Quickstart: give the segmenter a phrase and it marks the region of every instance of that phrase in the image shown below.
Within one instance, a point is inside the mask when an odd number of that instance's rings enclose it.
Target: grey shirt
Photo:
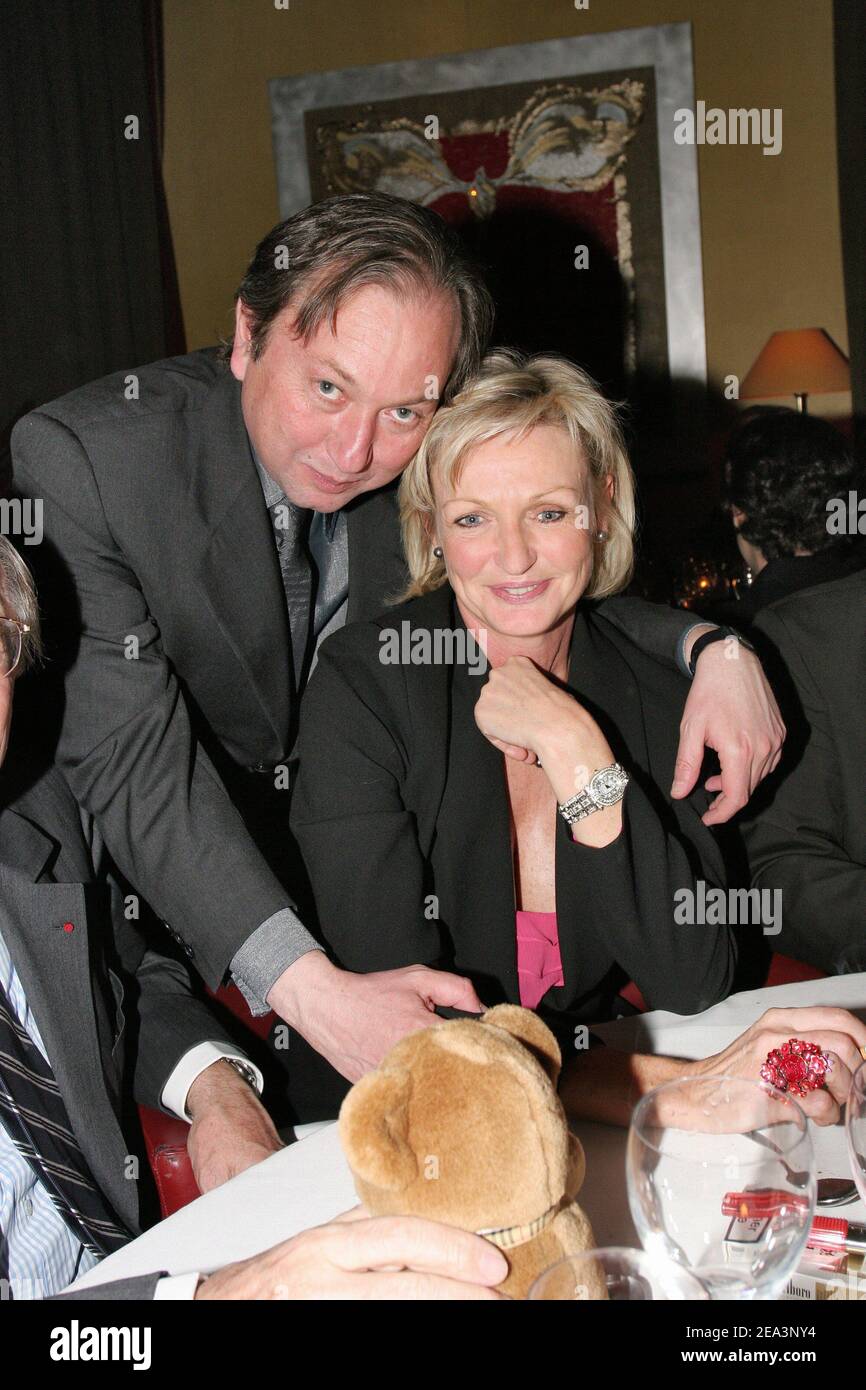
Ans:
[[[302,955],[322,948],[303,925],[295,912],[287,906],[268,918],[246,941],[236,953],[230,964],[231,974],[255,1017],[267,1012],[266,996],[277,979]],[[313,512],[308,537],[308,545],[315,581],[311,623],[315,646],[309,672],[314,668],[319,645],[329,634],[345,624],[348,601],[348,549],[346,517],[342,511],[331,513]],[[290,505],[282,489],[264,469],[251,446],[251,452],[261,483],[265,502],[269,510],[280,505]]]

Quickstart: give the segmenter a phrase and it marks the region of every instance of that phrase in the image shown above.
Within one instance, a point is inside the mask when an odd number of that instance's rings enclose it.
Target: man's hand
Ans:
[[[187,1147],[197,1184],[202,1193],[208,1192],[284,1147],[266,1111],[250,1086],[226,1060],[220,1060],[210,1066],[195,1079],[187,1095],[187,1108],[192,1120]]]
[[[352,1082],[376,1067],[393,1044],[406,1035],[439,1022],[433,1010],[435,1005],[451,1006],[470,1012],[481,1012],[484,1008],[470,982],[458,976],[418,965],[382,972],[357,974],[336,968],[321,951],[311,951],[302,956],[278,978],[267,996],[267,1003],[299,1032],[331,1065]]]
[[[508,1266],[501,1252],[481,1236],[414,1217],[367,1217],[355,1220],[334,1222],[302,1233],[260,1255],[223,1268],[205,1280],[196,1291],[195,1299],[240,1300],[498,1300],[494,1286],[506,1279]]]
[[[786,731],[776,701],[757,656],[733,641],[712,643],[700,655],[680,727],[680,740],[671,795],[676,799],[686,797],[695,787],[707,746],[717,751],[722,773],[707,780],[706,791],[720,792],[702,818],[707,825],[724,823],[745,806],[758,784],[778,766]],[[700,629],[689,640],[693,642],[704,629]]]

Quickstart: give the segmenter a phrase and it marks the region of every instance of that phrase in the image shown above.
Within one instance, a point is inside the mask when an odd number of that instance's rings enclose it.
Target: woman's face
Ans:
[[[474,447],[466,456],[457,487],[449,490],[434,480],[436,507],[434,543],[442,547],[449,577],[465,621],[503,636],[529,639],[553,631],[570,616],[591,579],[593,558],[593,519],[588,492],[588,469],[582,451],[577,449],[564,429],[540,424],[518,440],[506,434]]]

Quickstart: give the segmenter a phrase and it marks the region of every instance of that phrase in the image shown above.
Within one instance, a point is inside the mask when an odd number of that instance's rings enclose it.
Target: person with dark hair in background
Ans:
[[[798,591],[760,610],[753,629],[769,662],[778,669],[777,686],[790,734],[778,771],[762,786],[754,806],[743,816],[742,829],[755,888],[782,891],[782,929],[773,942],[774,948],[833,975],[866,970],[866,727],[863,716],[866,685],[866,567],[844,579],[831,580]]]
[[[334,197],[298,212],[263,238],[237,296],[234,340],[227,354],[211,348],[108,377],[41,407],[18,422],[11,440],[16,488],[44,505],[45,565],[39,584],[47,620],[61,627],[58,758],[78,799],[95,816],[118,868],[154,909],[211,988],[234,979],[257,1014],[272,1008],[298,1031],[272,1055],[290,1068],[294,1119],[322,1119],[315,1077],[302,1092],[302,1079],[322,1056],[352,1081],[376,1064],[400,1036],[435,1021],[434,1006],[481,1007],[468,981],[422,968],[361,975],[338,970],[304,926],[305,878],[288,826],[299,699],[321,640],[346,622],[373,616],[406,583],[392,487],[420,445],[441,400],[448,401],[476,371],[492,326],[492,299],[457,235],[433,211],[382,193]],[[627,637],[694,679],[686,707],[674,794],[685,798],[697,782],[706,744],[718,751],[722,771],[707,823],[720,823],[740,809],[779,757],[784,728],[757,659],[727,662],[717,642],[690,659],[694,643],[715,635],[694,618],[633,600],[621,603],[617,620]]]
[[[859,537],[836,533],[830,505],[834,499],[846,499],[858,481],[858,467],[843,434],[827,421],[782,407],[759,407],[749,411],[732,435],[726,452],[723,500],[735,530],[737,545],[745,563],[747,583],[739,589],[739,601],[711,611],[713,617],[747,629],[761,608],[796,591],[844,577],[866,566],[866,554]]]

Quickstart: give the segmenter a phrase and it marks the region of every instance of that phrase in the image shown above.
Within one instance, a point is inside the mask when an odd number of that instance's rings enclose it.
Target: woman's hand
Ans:
[[[491,671],[475,707],[476,724],[485,737],[503,752],[518,761],[541,762],[546,769],[547,759],[577,751],[583,754],[580,767],[571,769],[572,778],[589,769],[588,776],[598,767],[606,766],[615,761],[612,752],[597,723],[576,699],[557,685],[527,657],[515,656]],[[568,795],[573,795],[586,783],[587,775],[579,786],[570,784]]]
[[[848,1011],[831,1007],[770,1008],[744,1033],[722,1052],[685,1066],[683,1074],[689,1076],[729,1075],[758,1081],[768,1053],[794,1037],[815,1043],[833,1058],[833,1065],[827,1076],[826,1089],[816,1090],[796,1099],[808,1116],[819,1125],[831,1125],[836,1123],[850,1090],[852,1074],[866,1056],[866,1025]]]
[[[515,760],[541,764],[559,805],[581,792],[597,770],[610,766],[616,759],[598,724],[579,701],[558,686],[527,657],[516,656],[492,670],[475,706],[475,718],[480,731],[501,751]],[[622,828],[622,807],[620,803],[599,810],[576,824],[573,830],[574,840],[600,849],[618,837]]]
[[[579,707],[574,699],[560,688],[526,656],[512,657],[501,666],[492,669],[475,707],[475,718],[480,731],[499,748],[522,760],[541,761],[540,745],[551,728],[565,730],[573,723],[575,712]]]

